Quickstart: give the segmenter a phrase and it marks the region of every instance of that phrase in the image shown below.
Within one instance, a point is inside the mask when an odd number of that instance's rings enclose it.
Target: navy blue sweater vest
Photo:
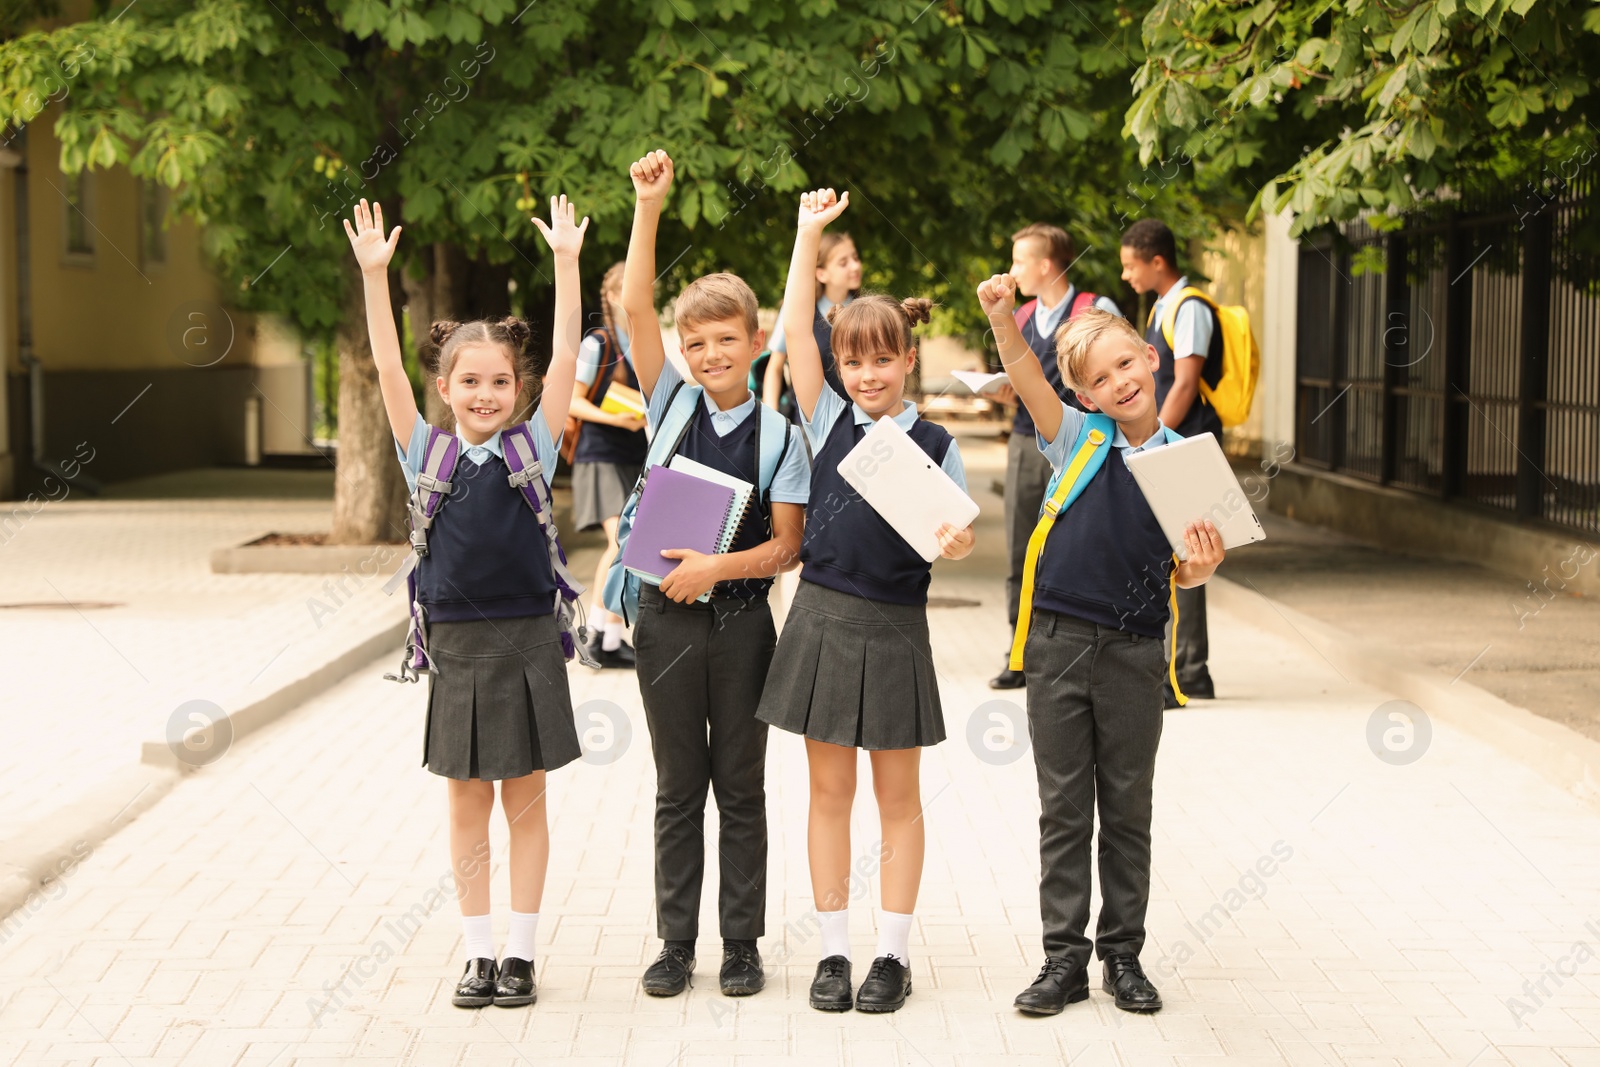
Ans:
[[[1175,382],[1176,359],[1172,347],[1168,345],[1162,330],[1164,315],[1152,321],[1146,335],[1147,341],[1156,349],[1160,362],[1155,374],[1157,406],[1159,410]],[[1210,404],[1198,392],[1182,423],[1171,428],[1186,438],[1201,433],[1212,433],[1220,443],[1222,430],[1220,419]],[[1190,297],[1188,301],[1196,301],[1199,313],[1213,317],[1213,326],[1209,349],[1203,360],[1202,379],[1213,388],[1221,378],[1223,340],[1221,331],[1209,307],[1195,297]]]
[[[759,492],[759,480],[755,454],[761,415],[760,405],[726,436],[718,437],[703,403],[698,405],[677,451],[680,455],[757,486]],[[769,519],[761,512],[759,500],[752,498],[728,552],[733,553],[756,547],[771,539],[772,535]],[[751,577],[717,583],[712,596],[737,596],[750,600],[764,598],[774,581],[770,577]]]
[[[932,568],[838,473],[838,465],[865,434],[868,427],[854,424],[853,408],[847,407],[838,417],[812,463],[810,498],[801,553],[803,579],[855,596],[899,604],[925,604]],[[941,464],[954,439],[941,426],[918,419],[908,434],[936,464]]]
[[[580,430],[577,445],[573,455],[573,462],[605,462],[629,465],[635,468],[642,466],[648,452],[648,440],[644,430],[632,431],[600,423],[585,422]],[[603,383],[593,402],[598,406],[603,400],[618,372],[630,389],[639,390],[639,383],[631,365],[624,357],[614,340],[602,336],[602,364],[597,373]]]
[[[1080,495],[1054,522],[1038,561],[1034,587],[1034,604],[1049,610],[1149,637],[1162,637],[1168,614],[1168,583],[1172,551],[1149,506],[1122,457],[1121,450],[1112,445],[1110,454]]]
[[[418,595],[430,622],[455,622],[552,614],[555,608],[556,587],[545,538],[535,515],[520,492],[508,484],[509,469],[502,459],[491,454],[482,466],[462,455],[451,478],[452,490],[438,510],[428,534],[428,554],[418,562]]]
[[[1024,339],[1038,358],[1047,380],[1056,394],[1075,407],[1075,401],[1065,386],[1058,362],[1054,336],[1042,334],[1037,328],[1035,315],[1029,315],[1021,331]],[[1012,434],[1032,437],[1036,432],[1035,423],[1025,404],[1018,403],[1013,422]]]

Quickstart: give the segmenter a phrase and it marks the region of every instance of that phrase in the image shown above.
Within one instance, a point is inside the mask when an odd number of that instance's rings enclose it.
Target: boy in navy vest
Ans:
[[[1192,295],[1177,306],[1170,345],[1163,327],[1173,303],[1190,283],[1177,269],[1176,243],[1172,231],[1157,219],[1143,219],[1133,224],[1122,237],[1120,251],[1124,278],[1138,294],[1153,293],[1157,298],[1147,321],[1146,339],[1157,351],[1161,363],[1156,373],[1156,401],[1162,422],[1186,437],[1210,432],[1222,443],[1222,428],[1219,416],[1199,391],[1202,379],[1213,388],[1221,378],[1223,339],[1210,306]],[[1186,697],[1214,698],[1214,685],[1208,670],[1208,644],[1204,586],[1178,593],[1179,622],[1176,633],[1168,633],[1178,683]],[[1176,696],[1168,685],[1166,707],[1177,708]]]
[[[1010,271],[1021,294],[1032,298],[1017,312],[1023,339],[1038,358],[1046,377],[1059,396],[1070,404],[1076,404],[1063,382],[1057,362],[1054,336],[1059,325],[1090,305],[1120,315],[1118,306],[1109,298],[1075,289],[1066,272],[1076,258],[1071,236],[1058,226],[1035,222],[1012,234],[1013,260]],[[1017,619],[1027,541],[1035,523],[1051,469],[1034,444],[1035,425],[1025,406],[1017,404],[1008,446],[1004,501],[1004,513],[1009,561],[1007,584],[1008,623],[1014,628]],[[989,683],[992,689],[1012,689],[1024,686],[1023,673],[1006,668]],[[1016,392],[1006,385],[998,396],[1003,403],[1015,403]]]
[[[1173,551],[1125,463],[1124,455],[1165,444],[1169,436],[1155,409],[1157,354],[1123,318],[1097,309],[1086,310],[1059,330],[1056,344],[1063,377],[1087,412],[1104,412],[1115,427],[1110,443],[1085,432],[1089,416],[1062,402],[1012,320],[1014,280],[1002,274],[980,284],[977,295],[997,335],[1005,371],[1036,423],[1038,444],[1054,471],[1063,471],[1083,448],[1080,437],[1104,457],[1072,503],[1054,517],[1031,576],[1032,596],[1021,612],[1029,724],[1041,802],[1041,903],[1046,961],[1036,981],[1014,1000],[1018,1010],[1046,1016],[1088,996],[1087,970],[1091,947],[1103,962],[1103,988],[1123,1011],[1159,1011],[1160,996],[1139,965],[1149,893],[1153,772],[1163,716],[1162,681],[1166,674],[1161,645]],[[1176,567],[1175,584],[1190,588],[1206,581],[1223,558],[1221,537],[1209,521],[1187,527],[1186,561]],[[1091,902],[1091,842],[1096,806],[1100,815],[1099,868],[1102,902],[1094,942],[1085,937]]]
[[[767,598],[773,576],[798,561],[809,483],[805,445],[788,426],[784,449],[770,488],[770,519],[752,503],[728,552],[712,555],[681,548],[663,553],[681,562],[658,586],[642,585],[634,630],[637,670],[656,765],[655,864],[657,931],[665,947],[641,979],[646,994],[672,996],[685,990],[694,967],[707,838],[703,828],[708,789],[714,789],[718,807],[719,917],[723,942],[720,991],[729,996],[752,995],[765,985],[757,939],[764,934],[768,843],[764,783],[767,725],[755,715],[777,640]],[[755,295],[740,278],[721,272],[692,281],[675,302],[675,321],[684,358],[702,394],[675,453],[757,485],[761,414],[748,382],[751,363],[762,346]],[[623,282],[622,302],[637,376],[648,403],[648,423],[659,429],[678,391],[689,387],[666,357],[654,300],[656,226],[674,171],[665,152],[655,151],[631,166],[636,208]]]

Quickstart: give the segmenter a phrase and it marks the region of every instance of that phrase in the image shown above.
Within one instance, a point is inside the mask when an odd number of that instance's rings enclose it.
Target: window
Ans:
[[[92,255],[94,251],[93,230],[89,220],[93,208],[91,176],[86,172],[79,173],[66,178],[64,193],[66,198],[65,215],[66,250],[69,255]]]
[[[158,183],[146,180],[140,182],[141,236],[142,260],[147,265],[160,265],[165,263],[167,256],[167,237],[163,224],[168,202],[166,189]]]

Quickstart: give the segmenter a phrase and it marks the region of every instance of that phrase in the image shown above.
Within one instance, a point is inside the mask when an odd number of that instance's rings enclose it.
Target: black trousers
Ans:
[[[1014,629],[1017,622],[1027,546],[1038,519],[1039,512],[1052,471],[1050,464],[1039,450],[1035,436],[1012,434],[1008,442],[1004,502],[1004,514],[1009,562],[1007,582],[1007,599],[1008,621]]]
[[[768,842],[764,785],[767,725],[754,717],[777,639],[768,602],[715,597],[707,604],[673,602],[652,585],[641,588],[639,616],[634,628],[638,675],[656,767],[655,876],[658,936],[667,941],[696,939],[705,864],[704,816],[708,790],[714,791],[718,810],[719,906],[721,937],[752,940],[764,934]]]
[[[1214,684],[1208,669],[1208,636],[1206,614],[1205,585],[1190,589],[1179,588],[1176,593],[1179,619],[1175,634],[1170,616],[1166,628],[1166,641],[1176,644],[1173,650],[1175,672],[1180,686],[1186,695],[1207,698],[1214,696]]]
[[[1099,958],[1142,951],[1150,888],[1153,773],[1163,721],[1162,683],[1166,672],[1161,641],[1035,607],[1025,648],[1028,719],[1040,794],[1041,906],[1045,954],[1069,956],[1076,965],[1087,966],[1092,943],[1086,936],[1091,900],[1090,846],[1096,805],[1101,818],[1097,854],[1102,900],[1093,947]]]

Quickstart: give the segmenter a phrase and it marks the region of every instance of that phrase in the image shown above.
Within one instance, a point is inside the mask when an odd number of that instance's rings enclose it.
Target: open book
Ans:
[[[976,395],[991,395],[999,391],[1002,386],[1009,383],[1006,373],[989,373],[960,370],[951,371],[951,376],[968,387]]]

